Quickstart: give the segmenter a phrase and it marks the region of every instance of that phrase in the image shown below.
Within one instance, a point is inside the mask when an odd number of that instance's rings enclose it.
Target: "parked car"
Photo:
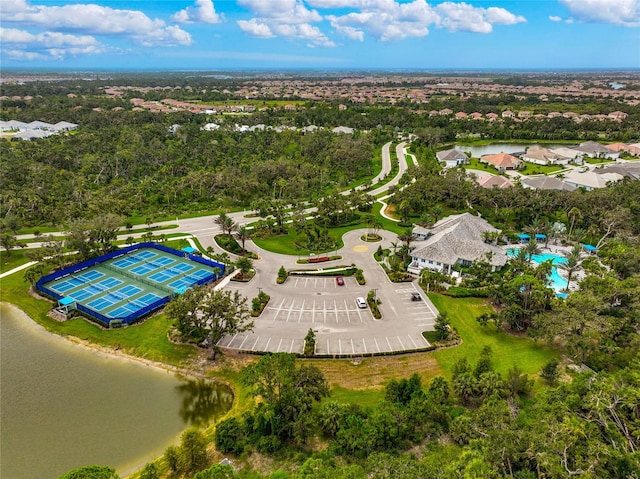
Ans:
[[[342,286],[344,285],[344,278],[342,276],[338,276],[337,278],[336,276],[336,281],[337,285]]]
[[[356,303],[359,308],[363,309],[367,308],[367,303],[364,297],[357,297],[356,299]]]

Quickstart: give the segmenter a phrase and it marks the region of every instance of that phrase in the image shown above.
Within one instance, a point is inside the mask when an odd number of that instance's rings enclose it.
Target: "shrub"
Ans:
[[[277,284],[281,284],[285,282],[288,276],[288,274],[284,266],[281,266],[279,270],[278,271],[277,280]]]
[[[220,422],[216,427],[214,438],[216,448],[223,453],[241,454],[244,450],[245,444],[245,431],[237,418],[233,417]]]
[[[232,253],[237,254],[241,254],[243,250],[236,240],[232,237],[228,235],[224,235],[220,234],[215,236],[214,238],[217,244],[223,249]]]
[[[315,333],[312,328],[309,328],[308,332],[305,338],[304,355],[307,356],[313,356],[315,353],[315,348],[316,340]]]
[[[263,311],[271,297],[266,293],[261,290],[258,295],[252,299],[252,304],[251,317],[258,317]]]
[[[359,285],[365,285],[366,283],[363,272],[361,269],[357,269],[355,272],[354,276]]]
[[[473,288],[467,288],[455,286],[452,286],[444,292],[445,295],[456,298],[472,297],[476,297],[483,298],[489,297],[489,292],[487,289]]]

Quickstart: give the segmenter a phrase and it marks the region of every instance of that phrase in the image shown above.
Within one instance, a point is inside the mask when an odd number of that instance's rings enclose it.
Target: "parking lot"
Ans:
[[[344,277],[344,285],[338,285],[334,277],[300,277],[292,276],[282,285],[271,285],[264,288],[271,298],[261,316],[255,319],[254,331],[223,338],[218,344],[222,347],[253,352],[279,352],[302,353],[304,349],[304,338],[310,328],[315,332],[316,338],[315,354],[327,356],[351,356],[385,354],[392,352],[424,350],[429,344],[422,335],[423,331],[432,330],[437,311],[413,283],[392,283],[387,280],[376,284],[376,295],[381,301],[382,319],[375,319],[368,307],[363,309],[358,307],[355,300],[359,296],[364,297],[372,289],[371,285],[359,286],[353,277]],[[230,283],[227,289],[237,290],[249,298],[257,295],[257,288],[252,283]],[[413,292],[419,294],[419,300],[411,300]]]

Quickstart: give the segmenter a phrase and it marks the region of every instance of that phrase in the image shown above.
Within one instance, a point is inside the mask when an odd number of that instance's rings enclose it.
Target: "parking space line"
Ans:
[[[242,349],[243,346],[245,342],[248,338],[250,336],[245,336],[240,345],[238,349]]]
[[[379,346],[377,342],[377,340],[374,336],[374,341],[377,349],[378,351],[379,354],[381,351]]]
[[[231,340],[228,344],[230,345],[231,344],[235,341],[236,338],[239,333],[236,333]]]
[[[282,307],[285,301],[285,298],[283,298],[280,304],[276,309],[276,312],[272,321],[274,322],[276,321],[278,316],[282,309]]]
[[[405,349],[404,345],[401,340],[399,336],[397,336],[397,338],[400,344],[402,349]]]
[[[295,344],[295,340],[293,338],[291,341],[291,345],[289,351],[289,353],[292,353],[294,344]],[[315,354],[315,351],[314,352]]]
[[[278,345],[277,352],[280,352],[280,348],[282,344],[283,339],[281,338]]]
[[[286,322],[288,322],[292,312],[293,312],[293,310],[294,302],[292,301],[290,306],[289,309],[287,316]]]
[[[312,309],[312,324],[315,323],[315,300],[314,298]]]
[[[345,301],[344,299],[345,306],[345,310],[347,314],[347,318],[349,323],[351,323],[349,310],[346,299]]]
[[[351,339],[352,353],[355,354],[355,349],[353,341],[353,339]]]
[[[326,324],[327,315],[326,300],[323,300],[323,313],[324,323]]]
[[[388,337],[385,337],[389,347],[389,351],[393,351],[393,349],[391,345]]]
[[[298,323],[302,322],[301,321],[301,318],[304,311],[304,304],[305,300],[303,299],[302,305],[299,314]]]
[[[411,336],[409,334],[408,336],[410,340],[413,344],[415,348],[418,348],[417,344],[415,342]]]
[[[268,349],[271,339],[271,338],[270,336],[264,348],[265,351],[268,351]]]
[[[329,339],[327,339],[327,354],[330,354],[330,348]]]
[[[253,351],[254,351],[257,344],[260,338],[259,335],[256,339],[256,340],[254,344],[251,349]]]
[[[296,278],[295,280],[294,287],[297,287],[298,283],[300,279],[301,278]]]

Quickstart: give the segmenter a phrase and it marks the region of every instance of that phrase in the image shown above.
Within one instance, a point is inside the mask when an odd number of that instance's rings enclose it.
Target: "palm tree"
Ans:
[[[237,229],[238,225],[233,221],[233,219],[228,216],[224,213],[222,213],[214,219],[215,223],[220,226],[224,234],[227,234],[230,238],[233,231]]]
[[[237,227],[236,234],[236,238],[240,241],[241,241],[242,250],[245,251],[245,244],[246,240],[251,238],[251,236],[252,232],[244,225]]]
[[[540,253],[540,249],[537,242],[535,238],[531,238],[524,248],[522,248],[526,251],[527,256],[530,263],[532,259],[532,256]]]
[[[572,232],[575,225],[576,220],[582,217],[582,213],[581,212],[577,207],[572,207],[567,214],[567,215],[570,220],[570,226],[568,234],[568,238],[571,239]]]
[[[571,280],[574,273],[580,268],[581,264],[580,258],[581,256],[581,247],[579,244],[575,244],[571,251],[564,255],[567,261],[565,263],[558,265],[558,268],[561,269],[567,273],[567,283],[565,291],[568,291]]]

